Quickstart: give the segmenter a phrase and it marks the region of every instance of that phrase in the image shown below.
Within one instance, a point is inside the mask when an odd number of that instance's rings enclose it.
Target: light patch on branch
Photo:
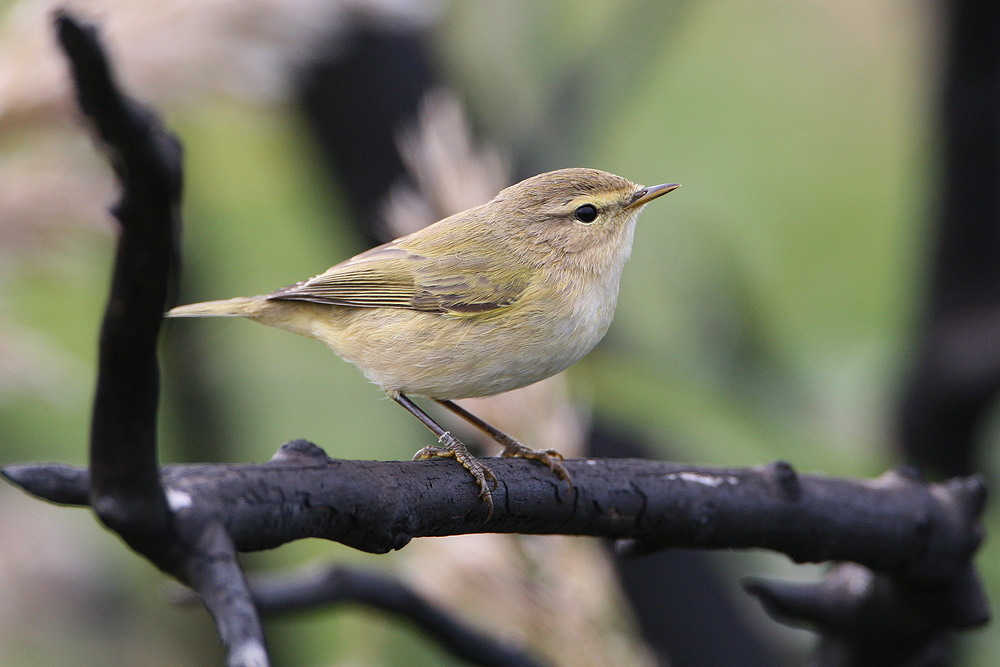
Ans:
[[[191,507],[193,503],[193,499],[189,493],[168,487],[166,490],[166,494],[168,505],[172,511],[176,512]]]
[[[739,480],[732,476],[714,476],[688,472],[667,474],[664,479],[671,480],[680,480],[700,484],[714,488],[724,484],[737,485]]]

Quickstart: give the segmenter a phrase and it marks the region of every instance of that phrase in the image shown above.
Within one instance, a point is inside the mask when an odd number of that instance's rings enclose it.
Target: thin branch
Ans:
[[[480,634],[455,617],[427,601],[411,588],[399,581],[384,575],[343,566],[333,566],[299,573],[255,579],[251,581],[251,589],[258,608],[262,614],[276,614],[344,603],[364,604],[410,621],[443,647],[460,659],[485,667],[537,667],[541,664],[525,653]]]
[[[266,667],[269,663],[262,624],[244,573],[237,557],[235,548],[224,527],[216,521],[202,522],[196,510],[192,520],[186,521],[185,510],[180,510],[178,520],[182,531],[190,531],[192,535],[190,554],[184,563],[185,575],[182,579],[194,589],[214,619],[221,640],[227,651],[227,664],[231,667]]]
[[[458,658],[483,667],[540,667],[540,663],[525,653],[477,632],[458,618],[428,601],[409,586],[387,575],[340,565],[308,567],[297,572],[254,577],[248,583],[257,609],[263,615],[276,615],[300,612],[346,604],[359,604],[383,611],[409,622],[426,633],[427,637]],[[183,605],[198,601],[198,595],[192,589],[179,587],[170,594],[174,603]]]
[[[941,630],[946,627],[968,627],[981,624],[989,618],[989,609],[981,583],[972,568],[949,584],[928,595],[928,585],[877,573],[854,563],[842,563],[835,566],[824,580],[814,583],[766,581],[751,579],[744,582],[744,589],[759,599],[771,616],[788,624],[808,627],[820,633],[823,640],[814,662],[819,667],[838,667],[844,665],[920,665],[926,667],[949,664],[947,648],[951,640],[950,634]]]
[[[900,442],[911,460],[947,475],[964,474],[974,469],[978,458],[975,449],[989,442],[982,435],[984,421],[990,419],[1000,388],[1000,188],[1000,123],[1000,51],[995,45],[1000,28],[1000,4],[975,0],[954,0],[940,4],[941,61],[937,66],[940,80],[937,147],[940,163],[933,201],[938,207],[931,244],[925,250],[930,260],[925,309],[918,331],[911,370],[902,397],[899,427]]]
[[[151,562],[195,588],[213,615],[231,666],[262,667],[268,664],[263,630],[235,555],[237,551],[222,526],[205,515],[167,497],[159,479],[156,436],[159,380],[156,346],[163,313],[176,278],[182,181],[180,141],[163,128],[157,113],[124,95],[117,85],[95,27],[80,22],[63,10],[53,18],[58,38],[69,61],[81,109],[88,118],[110,160],[121,187],[121,196],[111,211],[121,225],[109,299],[101,329],[97,381],[91,427],[88,498],[99,519]]]
[[[122,187],[120,201],[112,209],[121,226],[109,299],[101,328],[97,385],[93,407],[90,445],[91,503],[101,519],[141,552],[145,542],[168,529],[169,511],[157,477],[156,426],[159,374],[155,351],[169,284],[174,278],[177,253],[175,242],[179,220],[180,186],[180,146],[176,138],[163,130],[155,114],[119,92],[95,29],[60,11],[55,18],[56,34],[69,60],[80,106],[91,122],[109,156]]]

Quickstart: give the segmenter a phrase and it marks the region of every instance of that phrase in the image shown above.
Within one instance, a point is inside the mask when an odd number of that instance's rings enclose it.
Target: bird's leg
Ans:
[[[565,480],[572,489],[572,481],[568,472],[562,464],[563,456],[557,451],[553,449],[535,450],[528,448],[512,437],[476,416],[450,400],[435,399],[439,403],[481,430],[504,447],[501,456],[506,458],[513,457],[530,459],[539,461],[547,465],[551,472],[555,473],[559,478]]]
[[[416,453],[413,460],[422,460],[438,457],[453,457],[472,474],[480,487],[479,498],[489,505],[489,514],[487,520],[493,515],[494,507],[490,485],[494,491],[497,487],[497,480],[493,472],[472,455],[463,443],[445,430],[406,396],[400,393],[390,393],[389,396],[414,416],[438,437],[440,446],[428,446],[423,448]]]

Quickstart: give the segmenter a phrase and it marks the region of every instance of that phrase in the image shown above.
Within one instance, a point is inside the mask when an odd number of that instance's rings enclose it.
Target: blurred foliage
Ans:
[[[664,458],[740,466],[784,458],[800,470],[839,475],[876,475],[895,463],[892,413],[921,301],[926,242],[936,206],[934,121],[939,29],[929,5],[903,2],[631,2],[563,0],[549,3],[466,3],[449,6],[433,36],[439,63],[491,142],[523,152],[532,171],[577,165],[601,168],[644,183],[679,182],[685,187],[645,211],[622,283],[618,314],[606,341],[571,372],[575,390],[601,417],[651,441]],[[309,277],[362,248],[292,108],[208,99],[167,114],[186,147],[185,284],[198,285],[190,300],[260,293]],[[311,341],[238,321],[170,321],[167,336],[200,340],[221,413],[213,416],[234,446],[224,454],[231,461],[264,461],[287,439],[308,437],[335,457],[401,459],[428,443],[428,434],[351,368]],[[55,240],[47,254],[0,268],[2,335],[32,341],[50,379],[34,388],[0,393],[0,462],[51,459],[83,464],[98,327],[113,240],[81,231]],[[103,656],[105,664],[135,664],[128,644],[168,645],[163,664],[176,664],[198,638],[207,648],[189,664],[219,660],[207,623],[162,603],[161,578],[94,525],[71,531],[98,556],[109,607],[132,620],[108,635],[120,645]],[[437,649],[376,614],[346,610],[275,621],[268,625],[277,664],[451,664]],[[372,559],[335,545],[309,541],[246,559],[251,566],[276,567],[317,559],[358,559],[374,567],[390,567],[396,555]],[[81,515],[25,502],[4,485],[0,501],[28,522],[51,523],[50,548]],[[13,648],[0,648],[0,662],[20,663],[31,650],[45,653],[39,664],[73,663],[76,646],[46,645],[27,632]],[[965,666],[994,664],[1000,637],[992,626],[961,638]],[[794,574],[781,557],[724,558],[735,571]],[[181,431],[169,402],[164,410],[164,461],[198,451],[171,438]],[[988,541],[978,560],[996,603],[1000,600],[1000,552]],[[0,632],[6,641],[44,613],[0,612]],[[774,628],[758,609],[747,607],[774,636],[801,645],[802,635]],[[995,467],[995,433],[989,432],[982,469]],[[71,635],[77,639],[108,630],[87,626]],[[1000,516],[993,510],[987,528],[997,532]]]

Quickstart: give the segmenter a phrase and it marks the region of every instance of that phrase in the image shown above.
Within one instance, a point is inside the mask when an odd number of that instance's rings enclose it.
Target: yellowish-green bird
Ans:
[[[637,216],[648,202],[679,187],[676,183],[645,187],[618,176],[594,169],[572,168],[540,174],[505,189],[487,203],[443,219],[423,229],[357,255],[308,280],[264,295],[185,305],[169,310],[168,317],[243,317],[319,340],[356,367],[438,436],[439,444],[421,449],[414,458],[454,457],[475,477],[492,516],[496,477],[455,438],[408,398],[409,394],[434,399],[488,434],[504,447],[501,456],[539,459],[563,479],[570,481],[558,451],[532,450],[453,403],[453,399],[488,396],[530,385],[564,370],[586,355],[604,336],[613,318],[623,267],[630,253]]]

